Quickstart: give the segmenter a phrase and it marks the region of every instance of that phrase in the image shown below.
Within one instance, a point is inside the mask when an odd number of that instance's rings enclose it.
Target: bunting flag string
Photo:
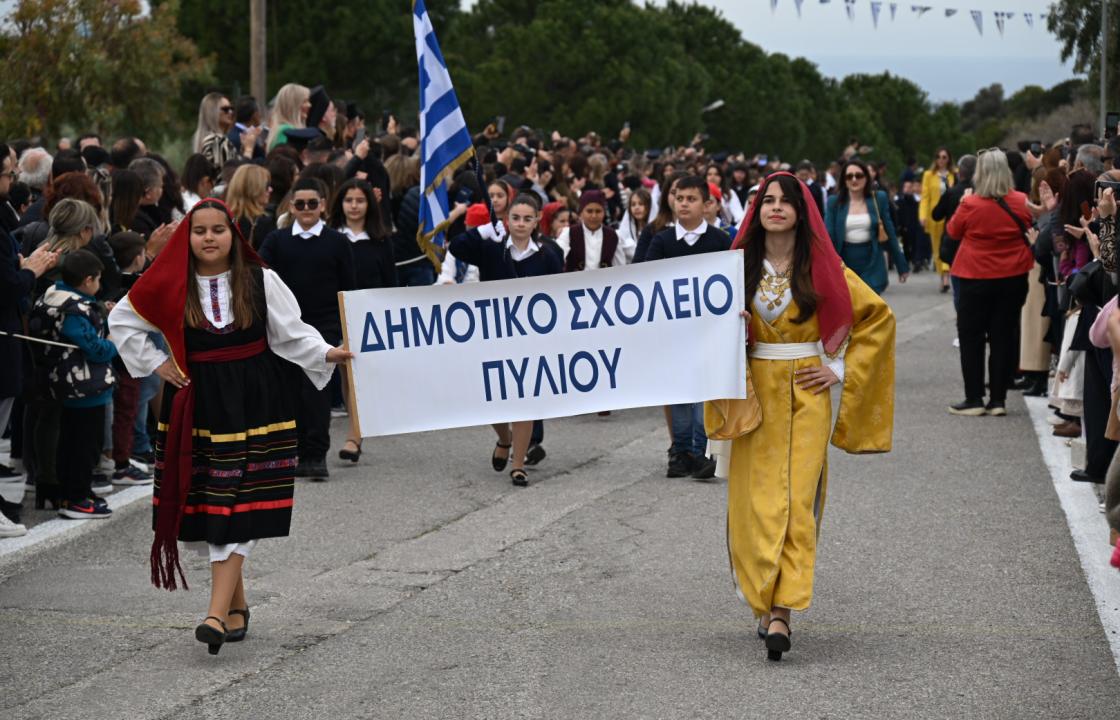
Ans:
[[[891,21],[895,23],[900,2],[881,0],[869,0],[873,27],[877,30],[884,5],[889,7]],[[960,8],[950,7],[935,8],[933,5],[913,4],[909,8],[919,19],[934,9],[942,10],[944,18],[952,18],[960,12]],[[996,26],[1001,37],[1004,35],[1007,23],[1018,13],[1014,11],[992,11]],[[1022,16],[1027,27],[1031,30],[1035,29],[1035,19],[1044,26],[1048,17],[1048,12],[1024,12]],[[979,35],[983,36],[985,11],[973,9],[968,11]],[[850,22],[854,22],[856,5],[862,0],[844,0],[845,14]],[[795,9],[800,20],[805,0],[794,0]],[[780,0],[770,0],[771,11],[776,12]],[[817,0],[820,5],[832,4],[832,0]]]

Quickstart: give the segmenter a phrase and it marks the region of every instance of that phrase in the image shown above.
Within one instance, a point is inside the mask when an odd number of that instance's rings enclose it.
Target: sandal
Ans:
[[[220,625],[222,629],[218,630],[204,621],[195,628],[195,636],[197,640],[208,645],[209,654],[214,655],[218,654],[222,645],[225,641],[227,637],[227,632],[225,623],[219,618],[215,616],[207,616],[204,620],[214,619]]]
[[[497,451],[500,449],[504,449],[508,450],[512,447],[512,443],[504,445],[498,442],[492,455],[492,466],[495,471],[500,472],[504,470],[507,466],[509,461],[509,453],[504,458],[497,455]]]
[[[781,661],[783,652],[788,652],[791,648],[791,642],[792,630],[790,629],[789,622],[779,617],[772,617],[770,623],[771,626],[774,621],[780,621],[786,626],[787,634],[767,630],[765,641],[768,660],[775,661]]]
[[[232,630],[228,630],[225,639],[226,642],[237,642],[242,641],[246,638],[250,615],[249,607],[242,609],[231,609],[229,612],[230,615],[241,615],[244,619],[244,625],[240,628],[236,628]]]
[[[529,485],[528,476],[526,472],[523,468],[514,468],[510,473],[512,484],[519,487],[526,487]]]
[[[769,621],[764,622],[760,617],[756,632],[759,638],[765,640],[767,636]]]
[[[348,460],[354,463],[357,463],[361,455],[362,450],[361,447],[362,443],[361,440],[357,440],[347,439],[344,444],[343,448],[338,451],[339,459]],[[346,450],[346,444],[352,445],[357,449],[354,451]]]

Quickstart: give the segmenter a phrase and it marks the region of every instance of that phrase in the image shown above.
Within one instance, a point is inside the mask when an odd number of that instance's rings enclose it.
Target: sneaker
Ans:
[[[91,490],[95,494],[112,492],[113,486],[108,476],[100,473],[92,475]]]
[[[102,497],[92,493],[90,499],[94,504],[94,505],[101,508],[108,508],[108,503],[106,499]]]
[[[94,469],[95,471],[99,470],[108,473],[112,473],[115,469],[116,465],[111,456],[107,456],[103,454],[100,457],[98,465]]]
[[[542,445],[536,444],[529,445],[526,455],[525,464],[530,466],[534,466],[540,463],[546,456],[546,452]]]
[[[998,417],[1007,415],[1007,413],[1004,402],[1000,401],[991,401],[986,405],[985,409],[988,415]]]
[[[341,418],[346,417],[349,415],[344,407],[336,407],[331,409],[331,418]]]
[[[131,456],[131,460],[144,464],[146,467],[140,469],[148,470],[155,464],[154,452],[150,451],[146,452],[136,452],[134,451]]]
[[[951,414],[963,416],[982,416],[986,414],[987,410],[983,402],[979,400],[966,400],[948,407]]]
[[[671,478],[678,478],[690,476],[694,470],[693,461],[692,457],[687,453],[677,453],[670,456],[666,477]]]
[[[91,499],[86,499],[79,503],[63,502],[61,508],[57,511],[60,517],[71,519],[107,519],[113,512],[106,506],[99,505]]]
[[[702,456],[696,460],[694,470],[690,477],[697,480],[709,480],[714,478],[717,463],[714,457],[706,457]]]
[[[15,523],[4,515],[0,513],[0,538],[25,536],[28,530],[23,524]]]
[[[153,483],[153,478],[151,474],[141,470],[131,463],[125,467],[117,470],[112,474],[112,485],[145,485]]]

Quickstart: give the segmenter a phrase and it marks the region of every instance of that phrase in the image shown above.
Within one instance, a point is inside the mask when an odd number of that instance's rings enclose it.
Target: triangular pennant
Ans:
[[[873,26],[877,29],[879,16],[881,11],[882,2],[873,0],[870,4],[873,22]]]
[[[854,21],[854,7],[857,0],[845,0],[845,8],[847,16],[850,21]]]
[[[946,18],[951,17],[957,13],[959,11],[956,9],[945,9],[945,16]]]
[[[898,4],[899,3],[893,2],[889,3],[891,19],[892,23],[895,20]]]
[[[1006,13],[998,11],[994,12],[997,28],[1001,37],[1003,37],[1005,24],[1005,17]]]
[[[983,12],[978,10],[971,10],[971,16],[975,24],[979,34],[982,36],[983,34]]]
[[[928,6],[912,5],[911,7],[912,11],[916,13],[919,18],[932,9],[932,7]]]
[[[827,4],[831,2],[831,0],[820,0],[820,4]]]
[[[1024,19],[1029,28],[1033,29],[1033,13],[1024,13]]]
[[[771,0],[771,7],[772,13],[775,11],[778,4],[779,0]]]
[[[798,17],[801,18],[801,11],[804,0],[794,0],[797,13]]]

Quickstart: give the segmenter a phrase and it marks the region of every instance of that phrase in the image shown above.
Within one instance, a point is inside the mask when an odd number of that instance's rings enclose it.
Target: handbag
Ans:
[[[946,233],[942,235],[939,248],[939,258],[941,262],[951,266],[960,247],[960,241],[951,237]]]
[[[747,374],[747,399],[723,399],[708,401],[704,403],[704,423],[706,434],[710,440],[733,440],[742,437],[756,429],[762,422],[762,410],[756,394],[750,372],[748,367]]]
[[[878,216],[878,241],[880,244],[887,243],[889,239],[885,226],[884,216],[882,211],[879,206],[877,198],[877,190],[873,196],[873,200]]]

